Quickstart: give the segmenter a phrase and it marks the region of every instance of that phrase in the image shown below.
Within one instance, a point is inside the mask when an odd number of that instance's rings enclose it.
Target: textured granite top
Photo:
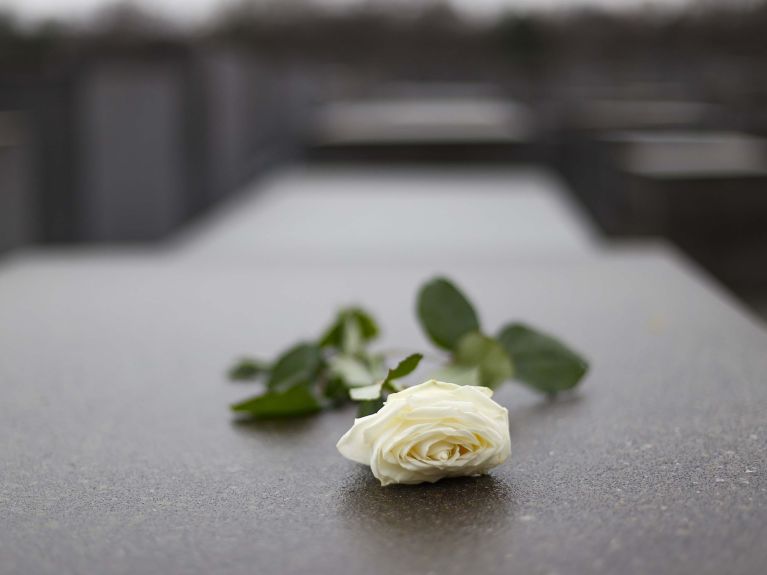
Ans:
[[[20,258],[0,265],[0,574],[55,573],[324,574],[353,573],[584,573],[764,573],[767,550],[767,331],[732,301],[673,257],[651,250],[598,258],[483,268],[332,268],[252,267],[247,265],[177,266],[147,258],[55,255]],[[384,347],[426,347],[412,314],[415,285],[435,271],[448,272],[470,292],[490,331],[508,319],[519,318],[563,336],[592,359],[593,371],[576,395],[551,403],[509,383],[495,397],[510,410],[513,460],[480,479],[449,480],[432,486],[380,488],[367,470],[338,456],[333,445],[352,422],[353,410],[341,410],[311,419],[247,425],[233,422],[226,404],[249,394],[248,386],[225,383],[222,373],[234,357],[248,352],[267,356],[299,338],[317,334],[337,305],[358,301],[376,312],[385,328]]]

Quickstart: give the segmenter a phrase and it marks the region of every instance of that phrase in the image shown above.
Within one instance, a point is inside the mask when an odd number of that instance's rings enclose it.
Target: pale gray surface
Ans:
[[[261,574],[416,573],[763,573],[767,558],[767,420],[767,333],[738,307],[664,254],[650,251],[599,258],[548,260],[533,264],[451,269],[414,266],[396,269],[226,265],[170,267],[166,260],[106,257],[28,256],[0,267],[0,573],[186,573]],[[425,347],[411,312],[416,284],[436,271],[450,272],[473,297],[490,332],[507,319],[521,318],[563,336],[593,360],[593,371],[575,397],[551,404],[509,383],[496,398],[510,409],[513,459],[486,478],[449,481],[432,486],[379,488],[366,469],[340,458],[333,444],[352,422],[353,411],[345,410],[302,421],[245,426],[233,423],[225,405],[250,393],[247,386],[224,383],[223,370],[234,356],[248,352],[267,356],[299,338],[316,335],[337,305],[361,301],[379,315],[386,331],[382,346]]]
[[[589,224],[569,201],[558,181],[548,172],[528,169],[386,169],[341,167],[337,168],[297,168],[280,172],[256,184],[243,196],[195,228],[182,234],[181,255],[191,257],[248,257],[254,260],[299,263],[373,263],[492,260],[513,255],[533,255],[545,253],[580,253],[593,251],[596,242]]]

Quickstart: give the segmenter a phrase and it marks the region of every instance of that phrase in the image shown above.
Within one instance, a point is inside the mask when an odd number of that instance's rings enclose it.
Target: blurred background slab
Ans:
[[[321,263],[373,263],[391,267],[403,262],[487,262],[518,256],[530,257],[595,251],[599,241],[595,231],[553,175],[534,169],[450,168],[370,168],[337,166],[330,168],[313,167],[273,173],[215,216],[193,227],[177,239],[182,257],[239,258],[246,262]]]
[[[618,238],[660,237],[673,243],[759,312],[767,307],[763,181],[766,168],[763,138],[767,132],[764,35],[767,31],[767,5],[763,2],[693,3],[586,2],[576,7],[563,1],[542,5],[520,0],[486,2],[346,3],[240,1],[222,6],[203,0],[182,8],[171,2],[112,4],[105,0],[9,1],[0,12],[0,179],[2,183],[0,251],[36,243],[57,245],[150,242],[188,235],[184,225],[207,216],[235,196],[256,198],[262,180],[274,169],[310,164],[348,168],[350,164],[450,168],[461,166],[547,170],[562,180],[556,193],[565,212],[580,204],[602,244]],[[247,209],[220,237],[237,236],[262,258],[273,248],[273,259],[303,248],[287,236],[292,226],[280,225],[284,247],[266,243],[297,199],[285,199],[279,214],[277,197],[294,185],[264,185],[264,214],[257,215],[256,200],[237,199],[219,212]],[[488,237],[470,240],[490,254],[509,246],[561,244],[570,226],[519,215],[528,184],[508,181],[510,199],[497,208],[508,212],[508,238],[499,231],[501,216],[489,214]],[[350,190],[332,198],[320,173],[313,172],[328,201],[300,201],[320,219],[308,218],[304,226],[325,227],[334,202],[347,201]],[[398,210],[404,191],[384,201],[385,185],[370,177],[356,185],[379,210]],[[313,234],[316,251],[339,253],[330,237],[344,228]],[[353,232],[374,237],[382,227],[361,219]],[[414,197],[409,201],[412,220],[428,206]],[[409,232],[391,242],[427,241]],[[487,217],[480,205],[466,212],[473,219]],[[536,228],[535,242],[512,238],[513,233],[528,236]],[[469,188],[464,201],[484,202]],[[247,217],[258,223],[245,235]],[[412,183],[410,194],[427,181]]]
[[[533,158],[534,140],[534,117],[526,106],[500,94],[490,86],[463,84],[448,85],[435,83],[427,85],[422,84],[383,86],[379,97],[329,103],[319,108],[310,138],[308,156],[314,160],[327,161],[356,159],[368,162],[414,161],[467,162],[476,161],[506,163],[528,161]]]

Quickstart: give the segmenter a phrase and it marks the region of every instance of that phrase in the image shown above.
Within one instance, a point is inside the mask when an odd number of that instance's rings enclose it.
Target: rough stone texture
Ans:
[[[0,573],[186,573],[190,574],[507,573],[763,573],[767,560],[767,331],[727,297],[663,251],[648,250],[607,256],[494,267],[310,268],[215,265],[181,267],[137,257],[28,256],[0,266]],[[333,445],[353,420],[349,408],[306,420],[253,424],[235,423],[226,404],[250,394],[250,386],[226,383],[222,372],[235,356],[246,353],[268,356],[299,338],[317,335],[336,305],[361,301],[378,314],[386,330],[382,346],[426,348],[411,313],[416,284],[436,271],[450,272],[472,295],[491,333],[507,319],[521,318],[564,337],[591,358],[594,369],[577,394],[551,403],[509,383],[496,396],[510,410],[513,460],[481,479],[450,480],[430,486],[379,488],[367,469],[340,458]]]

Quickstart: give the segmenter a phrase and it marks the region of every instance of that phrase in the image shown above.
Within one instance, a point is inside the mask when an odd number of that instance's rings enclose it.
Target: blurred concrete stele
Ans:
[[[603,206],[614,209],[614,215],[623,219],[626,228],[644,234],[661,235],[671,239],[726,283],[745,294],[767,289],[767,153],[767,140],[741,133],[676,131],[659,133],[637,132],[609,134],[602,139],[613,157],[611,161],[618,173],[613,190],[605,190]]]
[[[32,193],[31,176],[29,172],[30,139],[25,117],[22,112],[0,111],[0,253],[36,240],[35,198]]]
[[[155,239],[172,229],[184,218],[187,187],[193,184],[184,153],[184,108],[182,99],[186,90],[178,69],[173,63],[160,61],[150,62],[120,61],[116,62],[101,62],[88,70],[81,82],[79,97],[82,149],[81,162],[84,227],[84,239],[91,241],[107,241]]]
[[[301,117],[302,91],[290,81],[289,71],[275,69],[248,52],[225,50],[205,50],[179,53],[165,58],[108,59],[86,69],[82,74],[79,107],[82,124],[82,165],[85,218],[85,239],[92,241],[117,241],[154,239],[164,236],[190,217],[228,195],[267,166],[293,155],[297,147],[296,129],[290,122]]]

